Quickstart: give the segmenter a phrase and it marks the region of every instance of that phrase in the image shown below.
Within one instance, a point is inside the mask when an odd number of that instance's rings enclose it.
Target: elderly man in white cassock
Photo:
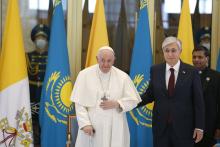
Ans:
[[[108,46],[104,46],[99,49],[96,57],[98,64],[92,66],[85,69],[80,72],[76,80],[71,96],[71,100],[75,102],[76,114],[79,127],[76,143],[75,147],[130,147],[130,135],[126,117],[126,112],[132,110],[141,100],[141,99],[132,81],[128,75],[124,72],[117,68],[113,66],[115,58],[114,52],[112,48]]]

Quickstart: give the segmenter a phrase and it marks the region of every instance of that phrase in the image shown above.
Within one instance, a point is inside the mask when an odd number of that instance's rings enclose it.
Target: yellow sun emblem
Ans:
[[[48,116],[56,123],[62,123],[66,125],[67,123],[67,115],[74,111],[74,107],[73,103],[70,101],[70,97],[72,89],[72,83],[69,76],[65,76],[61,77],[60,74],[62,73],[58,72],[53,72],[50,77],[47,83],[46,90],[47,93],[49,93],[50,97],[49,101],[46,101],[45,104],[45,109]]]
[[[55,100],[57,105],[59,109],[63,111],[64,113],[68,113],[72,111],[73,110],[72,101],[71,103],[70,98],[72,87],[73,87],[69,77],[64,77],[62,80],[61,79],[55,89]]]

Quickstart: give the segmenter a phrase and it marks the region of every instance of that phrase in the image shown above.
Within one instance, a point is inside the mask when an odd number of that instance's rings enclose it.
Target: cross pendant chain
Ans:
[[[97,72],[97,76],[98,76],[101,87],[101,88],[104,93],[104,96],[100,99],[104,101],[108,100],[106,93],[108,90],[109,92],[109,87],[111,76],[111,71],[109,77],[108,78],[106,90],[104,87],[103,82],[100,75],[98,71]]]

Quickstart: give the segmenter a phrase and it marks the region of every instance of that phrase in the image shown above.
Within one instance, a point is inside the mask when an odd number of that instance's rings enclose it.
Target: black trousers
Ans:
[[[154,134],[153,144],[155,144],[152,146],[157,147],[194,147],[193,135],[192,134],[192,138],[185,139],[183,138],[179,138],[176,134],[173,128],[172,124],[168,124],[165,130],[164,131],[163,135],[160,136],[156,136],[156,134]]]

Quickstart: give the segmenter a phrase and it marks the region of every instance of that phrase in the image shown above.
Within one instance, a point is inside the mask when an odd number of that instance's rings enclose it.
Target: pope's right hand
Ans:
[[[82,128],[82,129],[86,135],[93,136],[95,132],[93,127],[91,126],[93,125],[88,125]]]

